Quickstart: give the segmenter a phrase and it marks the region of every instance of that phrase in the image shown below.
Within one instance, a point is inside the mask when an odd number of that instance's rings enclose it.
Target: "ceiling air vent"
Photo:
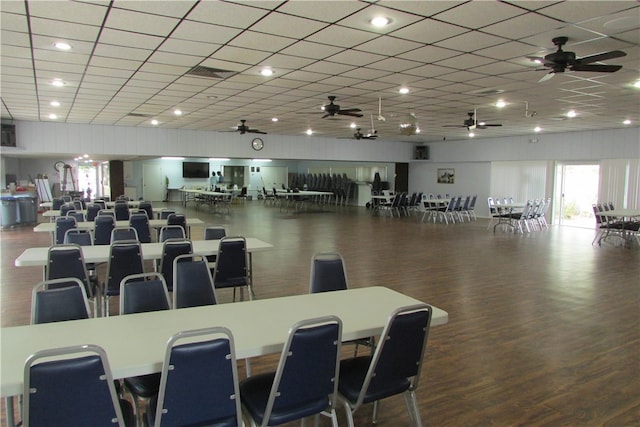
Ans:
[[[221,79],[226,79],[238,73],[237,72],[213,68],[202,66],[195,66],[186,73],[188,75],[193,75],[210,78]]]

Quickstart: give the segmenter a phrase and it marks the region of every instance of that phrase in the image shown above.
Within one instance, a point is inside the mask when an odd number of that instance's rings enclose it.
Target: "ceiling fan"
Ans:
[[[321,118],[332,117],[338,115],[342,115],[356,117],[363,117],[363,114],[359,114],[361,110],[357,108],[341,109],[339,105],[333,103],[337,96],[328,96],[330,103],[324,106],[323,109],[325,113]]]
[[[468,112],[468,118],[464,120],[463,125],[445,125],[442,127],[460,127],[467,128],[469,131],[477,129],[485,129],[488,127],[501,127],[503,124],[491,124],[484,122],[478,122],[476,115],[476,109],[472,112]]]
[[[229,131],[232,132],[240,132],[240,134],[251,133],[262,134],[266,134],[266,132],[260,131],[256,129],[252,129],[244,123],[247,121],[243,119],[239,121],[241,122],[241,124],[237,126],[235,130]]]
[[[553,44],[558,47],[557,51],[544,56],[544,58],[534,57],[528,57],[532,60],[537,63],[543,64],[546,69],[552,70],[539,80],[539,82],[546,81],[555,75],[555,73],[562,73],[566,70],[573,71],[612,73],[617,71],[623,67],[620,65],[613,65],[593,64],[593,63],[626,56],[626,53],[618,50],[603,53],[581,58],[577,58],[574,52],[563,51],[561,47],[567,43],[569,37],[556,37],[552,39]]]

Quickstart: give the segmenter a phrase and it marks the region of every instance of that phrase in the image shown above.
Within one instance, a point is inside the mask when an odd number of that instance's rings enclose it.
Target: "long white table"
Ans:
[[[26,249],[14,262],[15,267],[46,266],[49,247],[35,247]],[[110,245],[96,245],[94,246],[83,246],[81,247],[86,263],[100,263],[108,261]],[[202,255],[212,255],[217,253],[219,245],[219,240],[192,240],[193,252]],[[161,258],[163,243],[154,242],[141,244],[143,260],[156,260]],[[251,254],[255,252],[268,250],[273,248],[273,244],[251,237],[246,237],[247,251],[251,260]]]
[[[399,307],[416,304],[420,301],[384,287],[369,287],[341,291],[300,295],[192,308],[126,315],[35,325],[4,328],[0,330],[2,341],[0,349],[0,392],[3,397],[15,396],[22,392],[24,362],[28,356],[41,349],[84,344],[97,344],[106,350],[114,377],[121,378],[160,372],[167,339],[179,331],[216,326],[226,326],[233,332],[237,359],[249,358],[279,352],[284,344],[289,328],[298,320],[336,314],[343,321],[343,341],[373,336],[380,334],[391,312]],[[446,324],[448,320],[448,313],[434,306],[431,326]]]

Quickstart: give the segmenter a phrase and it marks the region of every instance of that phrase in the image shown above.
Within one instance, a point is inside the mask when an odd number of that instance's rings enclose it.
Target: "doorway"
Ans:
[[[594,228],[596,224],[592,206],[598,202],[600,166],[597,164],[558,164],[556,171],[556,193],[554,198],[556,202],[556,209],[554,216],[558,221],[561,226],[566,226],[588,228]]]
[[[169,190],[165,188],[166,184],[166,180],[162,175],[162,168],[156,164],[143,164],[143,188],[142,197],[147,201],[160,201],[165,200],[165,192]]]

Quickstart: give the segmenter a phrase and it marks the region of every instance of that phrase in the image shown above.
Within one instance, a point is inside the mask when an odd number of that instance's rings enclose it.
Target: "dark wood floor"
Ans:
[[[423,423],[435,426],[640,426],[640,252],[610,245],[591,246],[594,230],[556,227],[524,236],[486,231],[487,219],[458,225],[422,224],[416,217],[397,219],[370,216],[366,209],[352,207],[288,214],[255,201],[233,206],[229,215],[210,214],[187,209],[187,215],[200,217],[208,224],[225,224],[230,235],[253,236],[275,244],[274,250],[254,255],[255,287],[258,298],[307,293],[310,257],[316,251],[340,251],[345,257],[350,287],[385,285],[448,311],[450,324],[432,328],[418,395]],[[42,277],[40,268],[14,268],[13,261],[25,247],[49,245],[49,236],[25,228],[1,232],[2,267],[0,281],[2,327],[28,324],[31,287]],[[379,426],[408,426],[408,417],[401,397],[382,402],[379,413]],[[357,412],[356,425],[370,425],[371,406]],[[272,367],[274,356],[254,363],[255,372]],[[194,239],[202,236],[202,229],[195,228]],[[340,425],[346,424],[340,407]]]

